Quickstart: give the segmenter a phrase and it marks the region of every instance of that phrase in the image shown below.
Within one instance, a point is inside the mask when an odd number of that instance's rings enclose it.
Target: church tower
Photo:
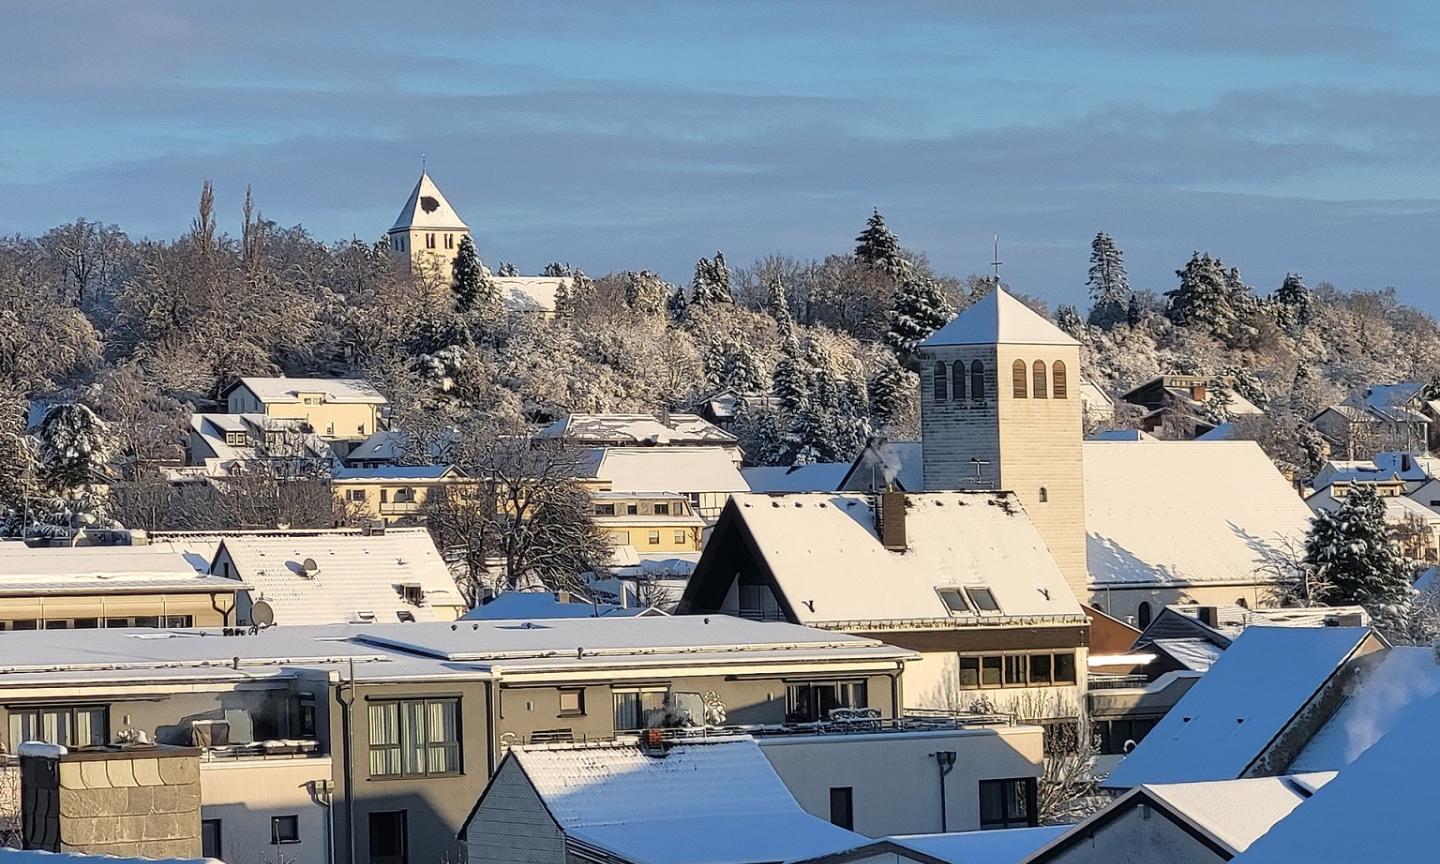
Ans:
[[[453,260],[458,251],[461,239],[470,234],[470,230],[447,201],[427,172],[423,172],[394,224],[387,233],[393,255],[407,264],[412,272],[431,275],[447,287],[452,280]]]
[[[1080,603],[1090,602],[1086,561],[1079,353],[1079,342],[997,287],[920,345],[923,471],[926,490],[985,488],[1016,493]]]

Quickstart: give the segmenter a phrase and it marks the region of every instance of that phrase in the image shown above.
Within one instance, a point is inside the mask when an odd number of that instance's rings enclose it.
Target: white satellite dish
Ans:
[[[318,574],[319,566],[315,559],[311,558],[305,558],[301,565],[304,577],[313,578]]]
[[[252,624],[259,627],[267,627],[275,624],[275,617],[273,608],[267,601],[261,600],[257,600],[252,604],[249,616]]]

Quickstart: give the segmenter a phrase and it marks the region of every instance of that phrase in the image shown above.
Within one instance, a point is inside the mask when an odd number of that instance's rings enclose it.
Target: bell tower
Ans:
[[[414,273],[427,275],[448,286],[452,279],[453,262],[462,238],[471,233],[426,171],[422,170],[422,174],[394,224],[387,233],[392,254],[405,263]]]
[[[1079,343],[998,286],[920,345],[923,471],[926,490],[985,488],[1015,492],[1080,602],[1089,603],[1084,506],[1081,403],[1079,396]]]

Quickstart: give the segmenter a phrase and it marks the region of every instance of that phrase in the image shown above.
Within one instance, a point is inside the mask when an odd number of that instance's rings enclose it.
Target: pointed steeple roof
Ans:
[[[954,319],[922,342],[921,347],[1003,344],[1056,345],[1076,345],[1078,341],[1002,289],[998,287],[963,311]]]
[[[414,229],[468,230],[468,226],[461,220],[427,172],[423,172],[392,227],[387,234]]]

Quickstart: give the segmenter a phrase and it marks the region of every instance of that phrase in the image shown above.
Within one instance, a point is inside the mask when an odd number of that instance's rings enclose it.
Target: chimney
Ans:
[[[1190,391],[1192,399],[1199,402],[1204,402],[1207,398],[1207,383],[1203,381],[1197,381],[1191,384]]]
[[[905,551],[907,547],[906,528],[906,504],[904,492],[886,491],[879,494],[879,506],[876,514],[878,531],[883,547],[891,551]]]
[[[563,604],[568,604],[572,602],[572,594],[567,590],[560,590],[556,592],[556,602]]]
[[[1406,453],[1401,455],[1401,468],[1402,472],[1407,473],[1411,470],[1411,459],[1410,454]]]
[[[1198,620],[1203,624],[1213,629],[1219,629],[1218,607],[1214,606],[1202,606],[1197,609]]]

